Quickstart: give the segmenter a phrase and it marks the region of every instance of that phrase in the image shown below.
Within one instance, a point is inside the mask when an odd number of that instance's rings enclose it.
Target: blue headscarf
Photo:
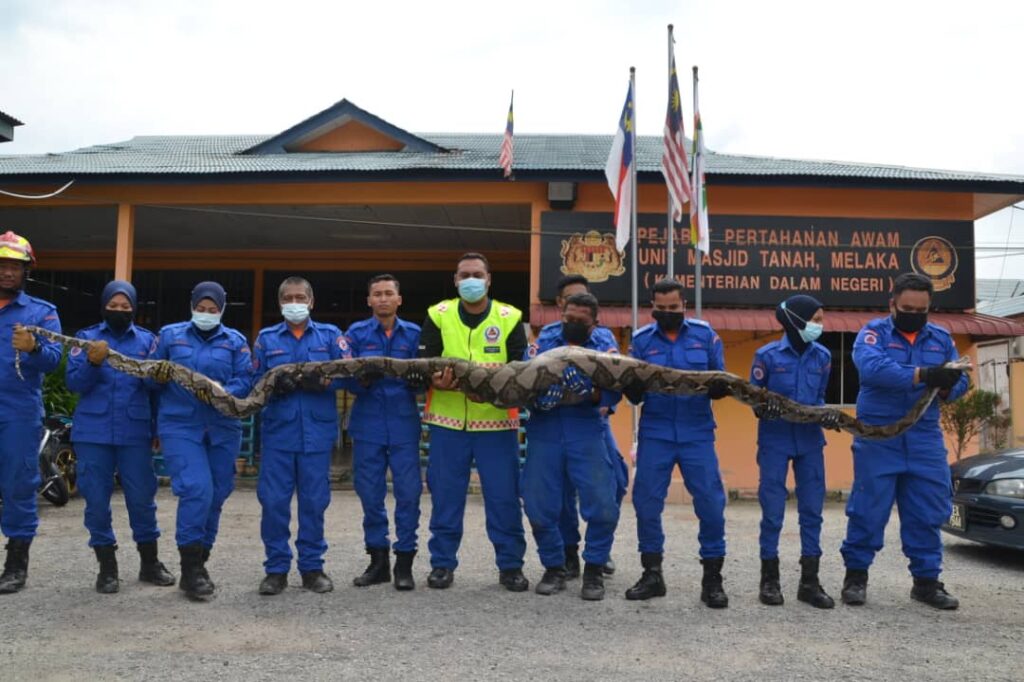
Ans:
[[[113,280],[106,285],[101,294],[101,311],[105,309],[110,300],[117,294],[123,294],[128,300],[131,306],[133,313],[137,311],[137,295],[136,290],[132,284],[126,281],[120,280]]]
[[[192,291],[191,296],[191,308],[194,310],[197,304],[204,299],[211,299],[223,313],[226,303],[226,293],[223,287],[219,283],[211,281],[204,281],[196,285]]]

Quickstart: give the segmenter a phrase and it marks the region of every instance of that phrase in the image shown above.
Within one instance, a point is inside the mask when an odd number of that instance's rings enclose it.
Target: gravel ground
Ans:
[[[1020,680],[1024,553],[992,550],[947,537],[946,587],[963,602],[959,612],[938,612],[910,600],[906,562],[899,551],[897,518],[894,513],[885,548],[872,570],[868,606],[821,612],[795,600],[798,538],[793,507],[783,537],[783,583],[787,604],[769,608],[757,602],[757,504],[738,502],[727,509],[730,550],[725,573],[731,608],[714,612],[698,602],[700,567],[696,560],[696,521],[689,506],[670,506],[664,516],[670,554],[665,559],[669,596],[645,602],[627,602],[622,593],[639,575],[633,511],[626,505],[614,555],[620,571],[607,582],[608,596],[602,603],[584,602],[578,597],[579,580],[561,595],[511,594],[498,586],[491,548],[485,537],[481,498],[472,495],[467,508],[467,532],[454,587],[444,592],[425,588],[426,557],[416,562],[417,591],[400,593],[388,585],[357,589],[349,581],[363,569],[359,502],[351,491],[337,491],[328,513],[328,571],[337,583],[335,592],[318,596],[296,587],[298,576],[293,572],[290,589],[278,597],[260,597],[255,590],[262,576],[258,502],[253,490],[239,490],[229,499],[210,568],[219,593],[210,604],[190,604],[176,588],[158,588],[136,582],[137,555],[129,542],[120,553],[122,588],[118,595],[98,595],[92,588],[96,568],[81,523],[81,499],[59,510],[42,503],[41,533],[33,547],[28,588],[16,595],[0,597],[0,678],[7,680],[177,679],[615,679],[658,680],[667,679]],[[837,600],[843,568],[837,550],[845,523],[841,504],[826,508],[823,583]],[[160,526],[172,530],[175,501],[166,488],[160,488]],[[115,527],[123,539],[130,537],[122,498],[115,497]],[[542,573],[531,542],[525,571],[533,584]],[[162,558],[179,573],[169,531]],[[424,497],[424,520],[429,512],[429,497]]]

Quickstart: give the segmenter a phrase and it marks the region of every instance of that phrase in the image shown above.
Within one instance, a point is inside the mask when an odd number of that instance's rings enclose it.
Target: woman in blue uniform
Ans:
[[[189,598],[202,600],[212,596],[215,588],[205,567],[216,538],[223,504],[233,490],[236,458],[240,450],[242,430],[240,420],[221,414],[209,404],[212,396],[208,389],[192,394],[174,383],[168,383],[170,364],[161,368],[155,379],[164,383],[159,396],[158,433],[174,493],[178,498],[176,538],[181,558],[181,577],[179,585]],[[162,327],[150,359],[169,361],[197,371],[217,382],[228,392],[238,397],[245,397],[251,389],[254,370],[250,350],[242,333],[220,324],[227,298],[224,289],[217,282],[201,282],[193,289],[191,297],[191,320]]]
[[[761,573],[759,601],[768,605],[780,605],[784,603],[779,576],[778,542],[783,523],[787,495],[786,480],[791,461],[794,473],[801,540],[801,575],[797,598],[818,608],[833,608],[834,602],[824,591],[818,579],[819,560],[821,555],[820,536],[825,489],[823,448],[825,443],[822,427],[816,424],[797,424],[780,419],[781,405],[778,400],[770,400],[754,412],[760,418],[758,432],[759,498],[762,508],[760,539]],[[811,296],[795,295],[778,305],[776,316],[785,332],[781,339],[768,343],[755,353],[750,382],[806,405],[823,405],[831,367],[830,351],[816,341],[823,331],[823,305]],[[827,428],[838,428],[838,415],[832,414],[823,425]]]
[[[107,284],[101,294],[101,322],[78,332],[77,337],[93,342],[87,352],[74,347],[69,354],[66,376],[67,387],[81,395],[74,413],[73,442],[77,457],[77,481],[85,503],[84,522],[90,536],[89,542],[99,562],[96,590],[101,593],[116,593],[119,588],[116,539],[112,526],[111,502],[115,471],[120,477],[133,535],[141,560],[139,580],[162,586],[174,585],[175,579],[158,559],[157,540],[160,534],[156,518],[157,479],[152,460],[155,416],[149,388],[144,380],[114,370],[104,363],[110,349],[138,360],[147,359],[155,337],[153,333],[134,324],[137,296],[133,284],[116,280]]]

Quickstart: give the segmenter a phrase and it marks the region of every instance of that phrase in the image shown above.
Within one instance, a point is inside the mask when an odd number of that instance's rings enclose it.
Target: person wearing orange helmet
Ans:
[[[28,240],[8,230],[0,236],[0,386],[4,387],[0,394],[0,491],[4,504],[3,513],[0,517],[0,531],[8,539],[5,565],[0,578],[0,594],[14,593],[22,589],[26,583],[29,549],[38,525],[36,493],[39,484],[38,447],[42,433],[43,408],[41,387],[44,374],[56,369],[62,354],[60,345],[34,336],[24,326],[37,326],[59,333],[61,329],[56,307],[49,302],[27,295],[24,290],[29,270],[36,262]],[[20,377],[15,365],[15,353],[20,354]]]

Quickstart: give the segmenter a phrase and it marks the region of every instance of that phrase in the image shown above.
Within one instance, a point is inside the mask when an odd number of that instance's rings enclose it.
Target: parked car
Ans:
[[[1024,450],[1013,450],[995,454],[979,455],[964,459],[950,466],[954,493],[952,514],[942,528],[948,533],[981,543],[1024,550]]]

